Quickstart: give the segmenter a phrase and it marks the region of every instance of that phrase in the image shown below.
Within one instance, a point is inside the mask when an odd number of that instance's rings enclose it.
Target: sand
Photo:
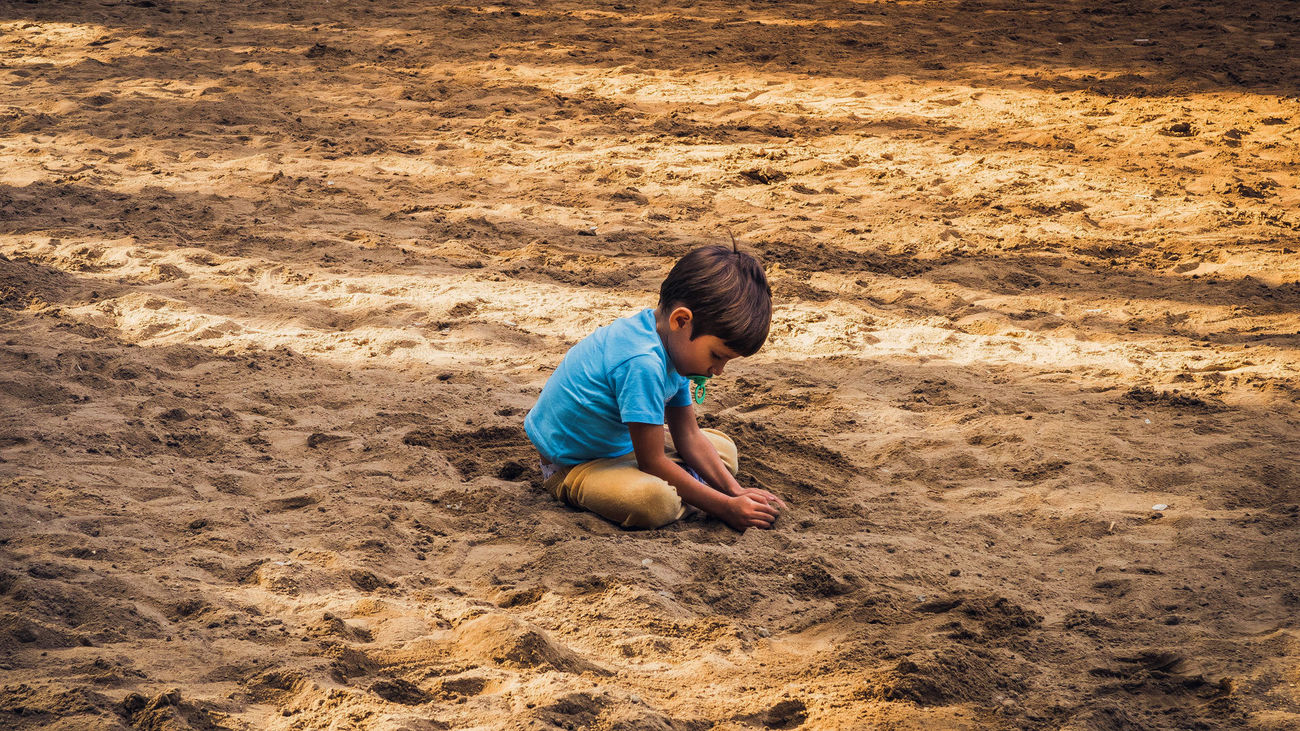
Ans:
[[[1148,729],[1300,727],[1300,241],[1300,17],[1288,3],[1124,2],[510,2],[484,6],[414,2],[6,1],[0,8],[0,727],[70,729]],[[698,245],[729,242],[728,231],[766,263],[777,299],[771,340],[711,384],[699,418],[739,441],[743,481],[781,494],[791,505],[774,530],[739,533],[702,516],[657,531],[627,532],[547,498],[520,422],[565,349],[599,325],[651,305],[673,260]]]

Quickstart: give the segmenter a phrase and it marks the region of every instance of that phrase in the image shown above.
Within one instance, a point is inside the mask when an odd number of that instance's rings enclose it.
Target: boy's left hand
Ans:
[[[768,491],[757,488],[742,488],[734,494],[737,496],[747,496],[752,499],[767,505],[782,509],[786,509],[786,504],[778,497]]]

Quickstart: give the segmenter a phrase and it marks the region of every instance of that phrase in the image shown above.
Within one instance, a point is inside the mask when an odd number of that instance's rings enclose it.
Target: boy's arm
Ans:
[[[766,490],[742,487],[729,470],[712,443],[699,428],[693,406],[667,407],[666,417],[676,450],[685,462],[699,473],[709,485],[729,495],[738,496],[743,494],[783,509],[785,505],[781,499]]]
[[[629,429],[639,470],[663,479],[674,487],[683,501],[721,519],[732,527],[741,530],[748,527],[769,528],[779,513],[777,509],[746,495],[728,496],[691,477],[686,471],[667,457],[664,448],[663,426],[658,424],[640,423],[627,423]]]
[[[708,484],[725,493],[734,496],[740,494],[742,488],[721,459],[716,449],[698,426],[693,406],[689,405],[681,407],[666,407],[666,421],[673,440],[674,447],[683,460],[700,474]]]

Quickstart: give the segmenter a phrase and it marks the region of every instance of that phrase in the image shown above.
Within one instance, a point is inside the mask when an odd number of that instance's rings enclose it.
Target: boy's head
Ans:
[[[659,311],[667,315],[679,306],[691,310],[690,341],[708,335],[719,338],[729,349],[742,356],[751,356],[760,349],[768,335],[771,317],[771,291],[762,267],[755,258],[734,248],[715,245],[692,250],[675,264],[660,288]]]

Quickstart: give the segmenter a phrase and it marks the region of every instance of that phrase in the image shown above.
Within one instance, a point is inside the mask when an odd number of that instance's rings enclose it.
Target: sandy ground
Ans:
[[[0,22],[0,725],[7,728],[274,729],[1151,729],[1300,727],[1300,242],[1300,13],[1283,2],[644,2],[191,1],[3,2]],[[654,532],[626,532],[546,498],[520,422],[567,347],[599,325],[652,304],[662,275],[690,247],[727,241],[727,228],[767,265],[778,301],[770,344],[713,384],[700,419],[738,439],[744,478],[792,503],[775,531],[738,533],[703,517]]]

